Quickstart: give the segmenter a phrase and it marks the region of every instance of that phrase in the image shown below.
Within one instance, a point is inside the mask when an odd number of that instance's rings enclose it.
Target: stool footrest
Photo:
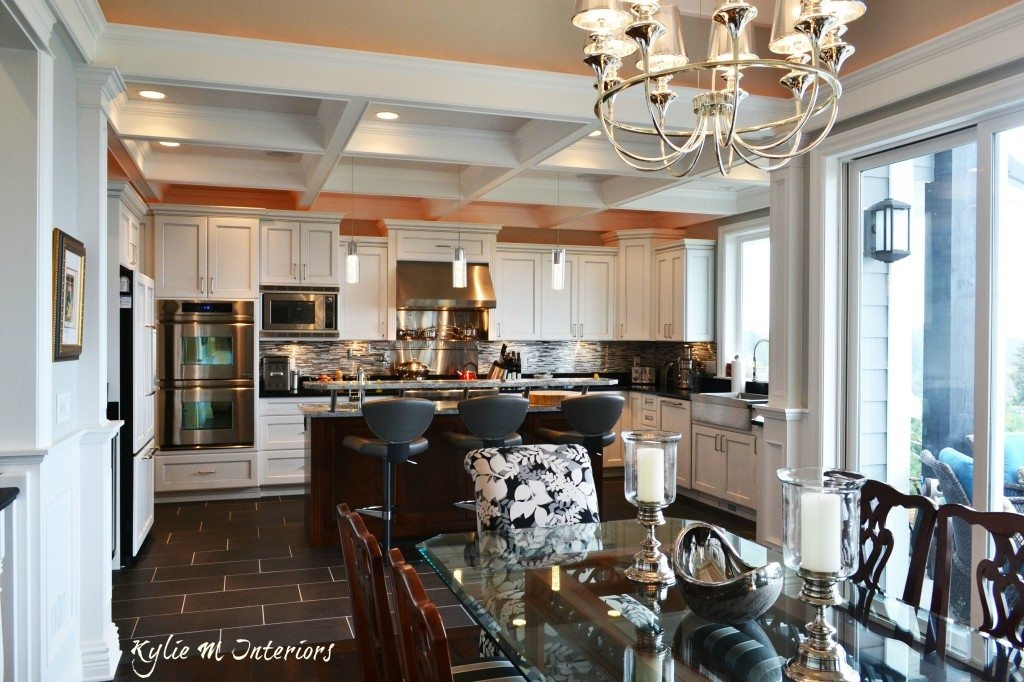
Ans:
[[[392,517],[393,507],[392,510],[386,510],[382,505],[375,505],[373,506],[359,508],[355,510],[362,514],[386,520],[390,520]]]

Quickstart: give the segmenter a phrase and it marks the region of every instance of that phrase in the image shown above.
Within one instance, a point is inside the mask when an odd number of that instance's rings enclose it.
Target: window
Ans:
[[[755,345],[760,341],[769,339],[770,301],[770,239],[767,224],[755,222],[720,229],[719,237],[720,252],[719,309],[721,311],[718,352],[721,364],[720,374],[724,374],[724,364],[739,354],[748,379],[753,378]],[[768,343],[763,343],[757,347],[756,380],[767,382],[769,378],[769,364]]]

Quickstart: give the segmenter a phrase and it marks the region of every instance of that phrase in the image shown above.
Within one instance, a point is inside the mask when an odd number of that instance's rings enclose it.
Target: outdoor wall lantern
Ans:
[[[910,205],[891,198],[887,198],[865,209],[864,223],[870,227],[869,243],[872,244],[870,254],[872,258],[882,262],[891,263],[902,259],[910,255]]]

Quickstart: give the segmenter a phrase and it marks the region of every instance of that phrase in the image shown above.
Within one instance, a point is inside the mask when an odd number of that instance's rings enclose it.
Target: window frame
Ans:
[[[770,233],[769,216],[765,216],[722,227],[718,231],[717,268],[717,285],[716,304],[718,312],[717,319],[717,352],[719,360],[718,375],[725,376],[725,364],[738,353],[746,366],[750,359],[742,357],[741,343],[738,338],[741,330],[740,307],[738,303],[741,290],[741,248],[743,243],[766,238],[771,239]],[[771,298],[769,294],[769,306]]]

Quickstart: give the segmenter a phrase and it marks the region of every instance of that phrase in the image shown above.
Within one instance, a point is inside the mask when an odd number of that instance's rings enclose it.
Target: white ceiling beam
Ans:
[[[108,133],[107,137],[108,149],[134,186],[146,201],[161,201],[162,193],[152,186],[147,179],[142,167],[144,155],[139,151],[137,145],[133,142],[120,140],[113,128],[108,126]]]
[[[180,184],[194,184],[233,187],[243,187],[297,191],[305,191],[305,181],[298,164],[294,162],[252,159],[241,164],[237,158],[183,153],[158,154],[147,161],[146,168],[147,177],[156,181]]]
[[[364,121],[357,128],[346,150],[351,154],[388,158],[461,164],[504,165],[515,167],[518,163],[510,134],[486,131],[444,128],[437,126],[368,122]]]
[[[320,153],[324,151],[317,118],[306,115],[263,112],[122,100],[112,113],[111,121],[121,138],[164,140],[218,147],[273,150],[301,153]]]
[[[306,189],[298,200],[299,208],[307,208],[311,206],[322,191],[332,173],[337,166],[343,152],[355,131],[358,124],[370,104],[367,100],[345,102],[339,101],[325,101],[321,103],[317,117],[320,121],[324,132],[324,154],[307,159],[310,167],[306,169]]]

